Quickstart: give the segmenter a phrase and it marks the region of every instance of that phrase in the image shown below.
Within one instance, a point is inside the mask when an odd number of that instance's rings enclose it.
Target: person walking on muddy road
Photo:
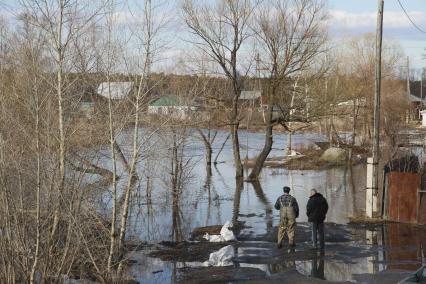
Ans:
[[[286,233],[288,237],[290,246],[294,247],[295,243],[294,239],[295,233],[296,218],[298,218],[299,214],[299,209],[297,201],[294,197],[289,194],[290,188],[286,186],[283,188],[284,194],[280,196],[277,200],[275,204],[275,209],[280,211],[280,221],[278,231],[278,236],[277,247],[280,248],[282,247],[282,242],[284,238]]]
[[[311,222],[312,230],[312,244],[314,248],[318,248],[317,244],[318,234],[319,236],[320,249],[324,249],[324,222],[328,209],[328,205],[327,201],[323,196],[323,195],[317,192],[316,189],[311,189],[309,200],[307,204],[307,208],[306,213],[307,211],[308,222]]]

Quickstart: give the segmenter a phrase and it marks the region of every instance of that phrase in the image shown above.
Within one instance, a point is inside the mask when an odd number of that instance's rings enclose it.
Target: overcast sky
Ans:
[[[384,37],[393,39],[398,41],[403,48],[406,55],[410,57],[411,68],[421,68],[426,67],[425,51],[426,45],[426,0],[399,0],[407,11],[409,16],[418,27],[425,32],[422,32],[415,28],[401,8],[397,0],[385,0],[384,17]],[[377,9],[378,1],[374,0],[328,0],[330,12],[330,35],[336,40],[343,36],[360,35],[368,32],[375,33],[377,16]],[[16,0],[0,0],[0,14],[7,15],[6,7],[16,7]],[[173,26],[173,37],[180,36],[185,33],[184,27],[179,27]],[[170,13],[172,15],[177,16],[177,7],[180,0],[166,0],[171,2],[174,7]],[[125,0],[129,3],[143,3],[143,0]]]
[[[410,57],[410,61],[413,67],[418,68],[426,67],[426,61],[424,57],[426,45],[426,0],[400,0],[401,4],[405,7],[410,17],[417,26],[424,31],[423,33],[415,28],[401,8],[397,0],[385,0],[384,17],[384,37],[392,38],[400,42],[406,55]],[[336,37],[360,34],[368,32],[375,32],[377,16],[377,9],[378,1],[374,0],[329,0],[332,35]]]

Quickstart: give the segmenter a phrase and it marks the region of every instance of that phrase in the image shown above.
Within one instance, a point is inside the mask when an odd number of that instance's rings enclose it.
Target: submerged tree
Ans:
[[[309,76],[308,70],[321,67],[314,65],[318,63],[317,57],[323,52],[327,34],[325,26],[326,12],[323,1],[311,0],[283,0],[272,2],[266,1],[256,13],[254,19],[254,28],[256,35],[256,39],[264,55],[261,61],[262,69],[265,73],[266,81],[265,89],[268,107],[266,116],[265,141],[264,147],[256,159],[254,166],[248,178],[250,180],[257,180],[264,163],[272,148],[273,142],[273,127],[279,122],[283,124],[295,118],[293,114],[291,118],[293,100],[290,94],[295,77]],[[273,117],[273,111],[274,105],[279,105],[281,110],[281,117]]]
[[[222,71],[223,75],[231,82],[232,88],[232,100],[228,123],[229,123],[232,140],[234,161],[236,173],[236,178],[243,178],[243,170],[240,153],[240,146],[238,132],[240,122],[239,113],[239,100],[244,82],[244,78],[249,69],[243,72],[242,48],[250,35],[249,22],[256,4],[249,0],[226,1],[222,0],[212,4],[197,4],[192,0],[186,0],[183,4],[183,11],[185,22],[194,37],[194,44],[198,47],[215,62],[216,62]]]

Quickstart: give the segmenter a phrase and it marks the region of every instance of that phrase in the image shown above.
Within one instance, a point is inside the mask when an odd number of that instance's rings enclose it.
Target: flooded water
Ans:
[[[315,188],[327,198],[330,208],[326,221],[343,224],[348,222],[348,217],[355,216],[362,212],[364,202],[365,166],[357,166],[352,169],[338,168],[319,171],[290,171],[285,169],[267,168],[263,170],[259,184],[244,183],[241,188],[237,186],[234,178],[235,172],[233,167],[231,142],[228,140],[219,158],[220,163],[213,167],[211,177],[207,176],[204,158],[204,150],[202,142],[197,138],[196,133],[192,132],[193,137],[187,141],[183,155],[189,160],[188,173],[178,201],[173,204],[173,195],[170,190],[168,173],[170,169],[168,153],[164,150],[167,146],[163,144],[166,135],[155,135],[148,147],[150,154],[148,161],[142,161],[138,172],[141,178],[136,187],[133,207],[130,216],[130,235],[135,236],[145,241],[152,241],[186,239],[194,227],[222,224],[227,220],[247,221],[255,232],[262,233],[277,222],[278,211],[272,209],[276,200],[282,193],[282,187],[286,185],[292,188],[291,194],[297,198],[301,211],[299,221],[303,222],[307,221],[305,211],[310,189]],[[243,157],[252,157],[258,153],[263,145],[263,135],[259,133],[250,133],[242,132],[240,136]],[[317,141],[323,141],[324,137],[316,134],[295,134],[292,139],[292,147],[307,147]],[[274,144],[270,157],[283,155],[286,147],[287,134],[276,134]],[[213,147],[217,152],[228,133],[221,130],[218,134]],[[107,211],[110,207],[111,198],[107,192],[97,201]],[[99,159],[100,164],[108,167],[108,150]],[[130,147],[122,142],[122,148],[126,156],[130,156]],[[119,165],[119,176],[126,176],[124,168]],[[122,178],[118,188],[125,186],[126,179]],[[151,186],[149,201],[147,195],[147,187]],[[128,141],[124,135],[122,141]]]
[[[204,159],[204,146],[194,130],[189,130],[191,138],[182,140],[180,134],[156,133],[143,145],[142,151],[144,158],[138,167],[139,181],[135,184],[134,197],[130,216],[128,237],[154,243],[166,240],[179,241],[188,239],[192,230],[197,227],[221,224],[228,220],[245,222],[245,228],[240,234],[244,236],[260,236],[269,234],[279,221],[279,212],[273,208],[275,201],[282,193],[282,186],[290,186],[292,195],[296,197],[301,211],[297,221],[307,230],[306,205],[310,189],[315,188],[328,200],[329,206],[326,222],[346,225],[351,217],[363,215],[365,210],[365,166],[361,165],[350,168],[336,168],[324,170],[306,171],[264,168],[259,184],[246,183],[237,184],[235,180],[231,144],[229,139],[217,161],[221,161],[212,169],[211,175],[207,174]],[[391,246],[394,239],[404,234],[401,230],[395,233],[391,227],[381,228],[370,231],[363,229],[352,229],[351,234],[357,236],[357,241],[351,241],[347,244],[332,244],[336,246],[324,254],[311,254],[304,256],[305,247],[296,247],[303,256],[283,262],[273,255],[273,242],[265,241],[251,245],[249,241],[245,246],[236,248],[237,267],[257,267],[270,278],[292,268],[300,276],[315,277],[332,281],[353,281],[358,274],[378,273],[389,268],[393,256],[396,261],[394,265],[412,269],[419,268],[417,240],[397,239],[412,245],[416,255],[405,256],[388,254],[383,247]],[[129,257],[136,263],[129,268],[128,274],[143,283],[176,283],[178,275],[178,268],[202,266],[200,262],[165,262],[155,258],[147,257],[144,252],[134,252]],[[178,195],[172,191],[170,173],[173,169],[170,163],[170,146],[173,140],[179,142],[185,174],[182,178],[182,186]],[[242,158],[253,157],[262,149],[264,137],[259,133],[241,132],[240,137]],[[316,141],[325,141],[323,136],[316,134],[293,134],[293,147],[308,147]],[[284,156],[287,140],[287,134],[275,134],[274,139],[274,148],[269,157]],[[108,212],[111,207],[111,194],[106,192],[94,198],[104,212]],[[110,168],[109,154],[107,150],[102,150],[96,158],[99,164]],[[220,130],[213,145],[215,156],[228,133]],[[129,136],[122,135],[120,144],[125,156],[130,157]],[[243,259],[247,256],[265,255],[278,261],[252,260],[248,262]],[[119,175],[125,177],[126,172],[123,165],[119,164]],[[126,178],[119,180],[119,188],[124,188]],[[143,135],[148,136],[146,130]],[[403,244],[398,243],[398,248]]]

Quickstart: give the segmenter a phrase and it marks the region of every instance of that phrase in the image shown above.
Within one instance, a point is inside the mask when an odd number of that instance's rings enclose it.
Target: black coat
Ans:
[[[314,195],[310,197],[308,202],[307,205],[307,211],[308,221],[311,222],[321,223],[324,222],[328,209],[328,204],[325,198],[319,193],[315,193]]]

